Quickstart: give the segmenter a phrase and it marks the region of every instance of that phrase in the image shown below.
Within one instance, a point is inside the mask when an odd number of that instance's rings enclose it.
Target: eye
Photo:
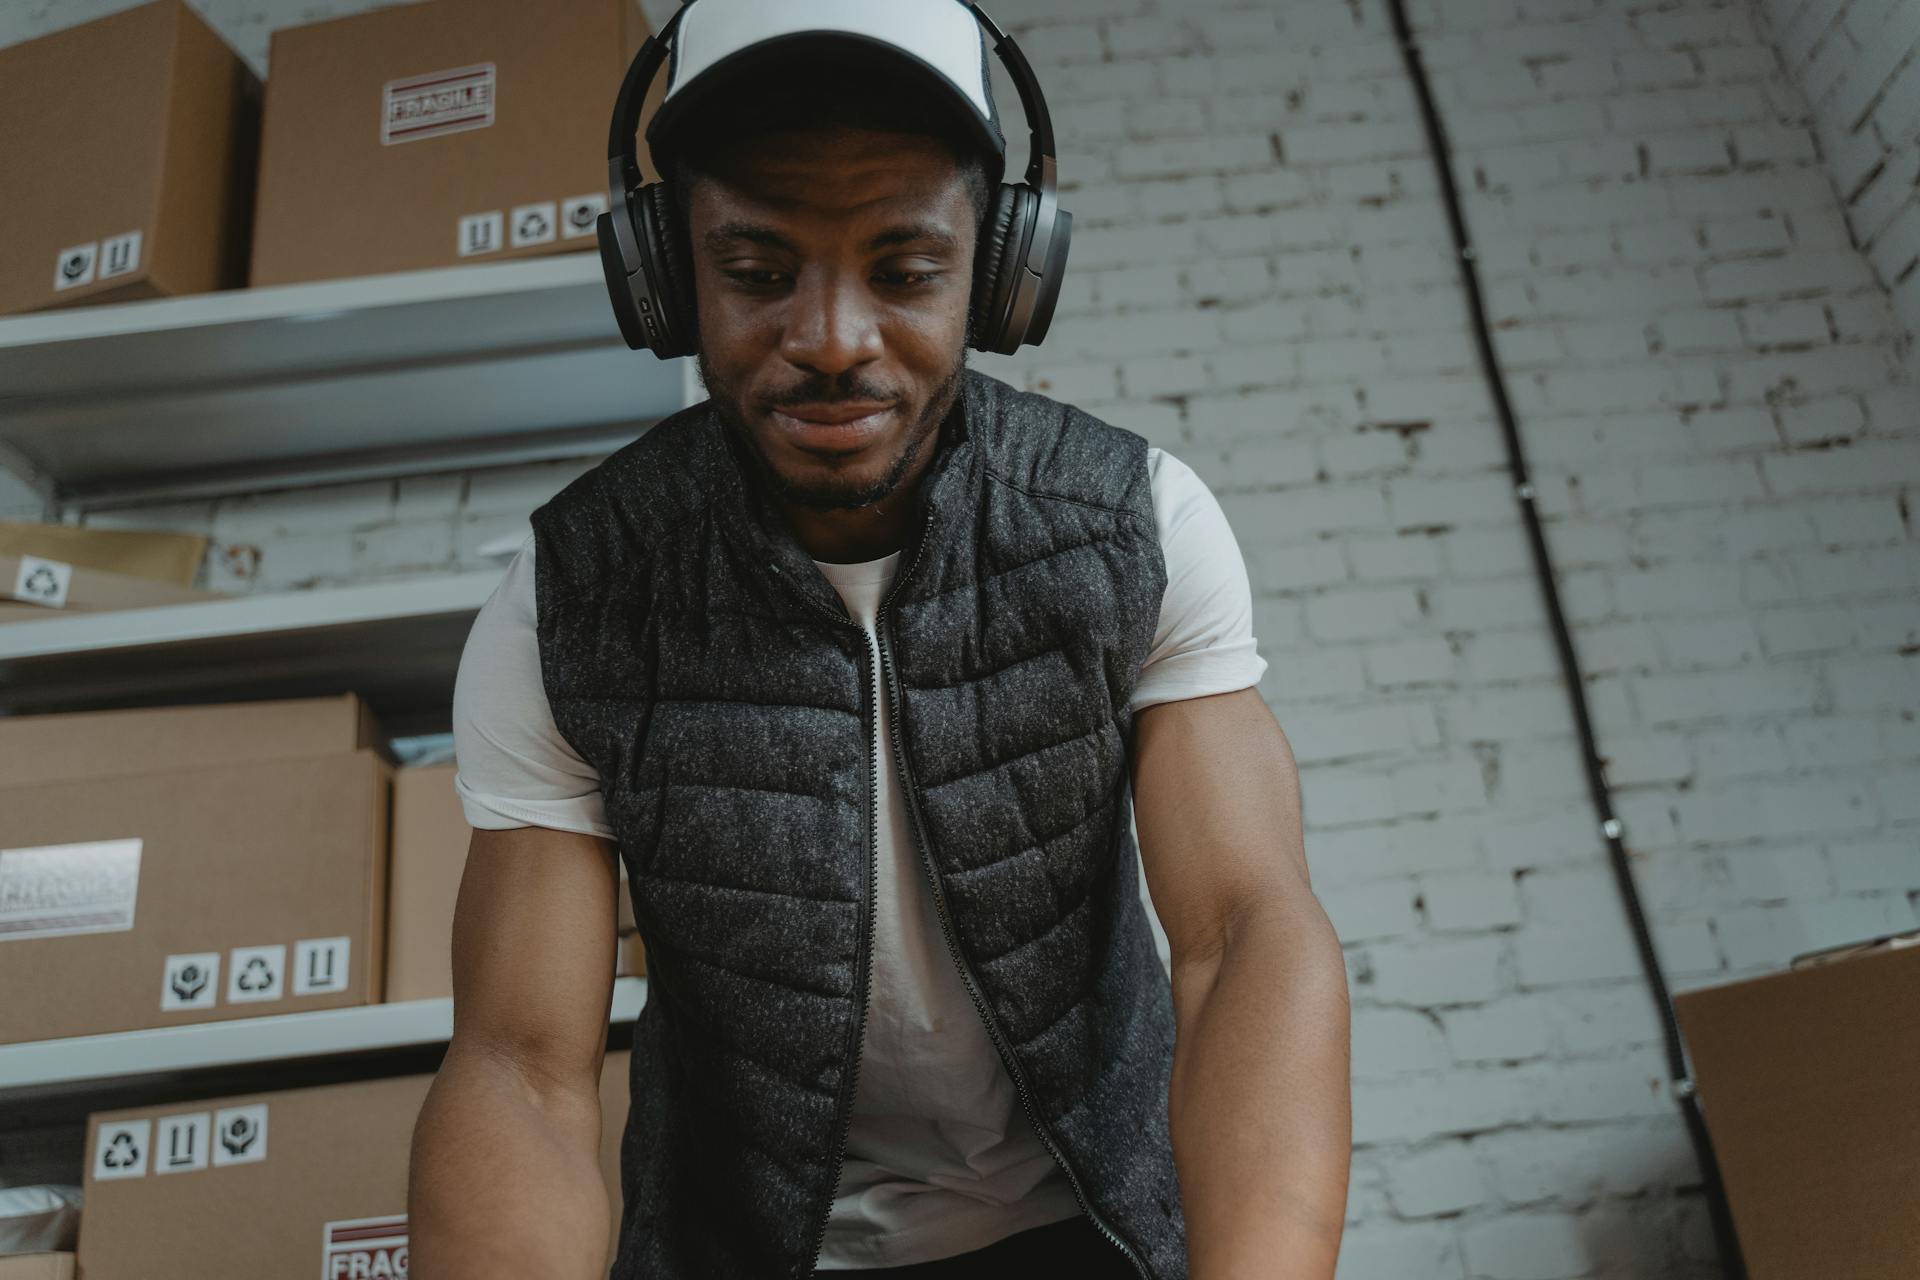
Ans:
[[[876,274],[879,280],[889,285],[906,288],[924,288],[940,280],[945,273],[938,271],[922,271],[918,272],[898,271],[884,271]]]
[[[777,270],[762,268],[725,269],[724,274],[741,285],[755,289],[766,289],[780,286],[787,281],[786,273]]]

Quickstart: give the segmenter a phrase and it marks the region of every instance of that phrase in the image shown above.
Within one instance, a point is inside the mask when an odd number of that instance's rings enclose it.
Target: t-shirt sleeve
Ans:
[[[456,762],[455,786],[469,824],[482,830],[536,826],[611,837],[596,770],[576,753],[557,730],[544,690],[535,628],[534,545],[530,534],[495,590],[478,613],[463,650],[456,678],[453,706],[453,728]]]
[[[1251,591],[1245,564],[1223,510],[1205,483],[1192,469],[1161,449],[1150,448],[1148,457],[1154,510],[1168,580],[1152,647],[1141,671],[1130,704],[1134,711],[1159,703],[1229,692],[1258,684],[1266,668],[1253,636]]]

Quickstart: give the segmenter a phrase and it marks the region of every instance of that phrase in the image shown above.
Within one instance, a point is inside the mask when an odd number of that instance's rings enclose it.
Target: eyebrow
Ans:
[[[796,246],[780,233],[766,226],[742,222],[727,222],[709,229],[702,238],[709,248],[717,250],[736,242],[748,242],[787,252],[797,252]],[[957,248],[957,240],[952,234],[937,226],[928,224],[902,224],[884,229],[869,240],[867,249],[875,250],[907,244],[924,242],[949,250]]]

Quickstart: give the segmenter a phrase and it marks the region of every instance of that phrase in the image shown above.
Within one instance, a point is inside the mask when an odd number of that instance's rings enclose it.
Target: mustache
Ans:
[[[810,379],[795,386],[762,397],[763,404],[772,408],[786,408],[803,405],[819,405],[852,402],[896,402],[900,397],[895,393],[875,386],[858,377],[844,375],[838,378],[819,377]]]

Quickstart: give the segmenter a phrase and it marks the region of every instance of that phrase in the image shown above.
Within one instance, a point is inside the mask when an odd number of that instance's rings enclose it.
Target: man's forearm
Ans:
[[[1318,904],[1304,894],[1299,900],[1243,914],[1216,955],[1176,963],[1173,980],[1178,1032],[1169,1100],[1171,1133],[1188,1231],[1190,1272],[1194,1280],[1331,1280],[1344,1219],[1350,1146],[1349,1033],[1345,970],[1337,939]]]
[[[410,1273],[414,1280],[515,1280],[534,1275],[562,1280],[604,1280],[611,1229],[608,1200],[597,1158],[601,1124],[597,1090],[538,1089],[506,1063],[486,1055],[450,1052],[424,1104],[413,1141],[409,1191]]]

